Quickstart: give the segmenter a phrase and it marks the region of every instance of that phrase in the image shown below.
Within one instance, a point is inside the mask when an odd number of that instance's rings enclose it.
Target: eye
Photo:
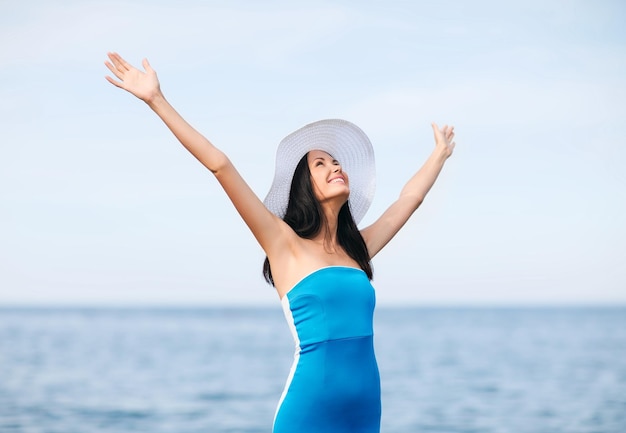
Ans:
[[[323,162],[318,160],[315,165],[315,167],[322,165],[323,165]]]

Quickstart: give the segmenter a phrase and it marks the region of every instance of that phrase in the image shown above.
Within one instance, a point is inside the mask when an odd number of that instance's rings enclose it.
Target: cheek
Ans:
[[[322,191],[320,186],[317,180],[313,177],[311,179],[311,184],[313,192],[315,196],[318,200],[322,197]]]
[[[325,174],[317,172],[313,172],[310,177],[311,181],[311,185],[312,185],[314,190],[317,189],[322,189],[324,184],[326,183]]]
[[[349,188],[350,185],[350,179],[348,175],[344,172],[343,174],[345,183]]]

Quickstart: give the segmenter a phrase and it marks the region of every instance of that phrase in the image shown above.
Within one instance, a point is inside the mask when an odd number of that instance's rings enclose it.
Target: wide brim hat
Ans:
[[[328,119],[318,121],[307,125],[290,134],[281,141],[278,147],[276,157],[276,168],[273,182],[264,202],[265,206],[278,217],[283,218],[286,212],[292,180],[297,165],[304,155],[313,150],[320,150],[329,154],[338,161],[348,176],[350,189],[349,204],[354,221],[358,224],[366,213],[372,201],[375,189],[375,164],[373,148],[370,141],[366,135],[360,128],[348,121],[339,119]]]

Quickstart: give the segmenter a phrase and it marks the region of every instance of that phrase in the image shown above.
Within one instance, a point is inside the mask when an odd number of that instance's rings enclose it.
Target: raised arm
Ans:
[[[452,153],[455,145],[453,141],[454,135],[454,127],[445,126],[441,129],[433,122],[433,127],[435,142],[435,148],[427,160],[419,170],[408,182],[402,190],[399,197],[381,216],[378,220],[361,231],[369,252],[372,258],[393,238],[420,205],[433,185],[442,169],[445,162]]]
[[[162,120],[186,149],[207,168],[213,173],[248,226],[266,253],[281,248],[280,241],[284,238],[283,234],[287,226],[284,222],[269,211],[242,178],[226,155],[184,120],[168,102],[161,91],[160,86],[156,73],[145,58],[142,62],[145,72],[139,70],[128,63],[118,53],[108,53],[109,60],[104,63],[117,79],[107,76],[107,80],[114,85],[129,92],[146,103]]]

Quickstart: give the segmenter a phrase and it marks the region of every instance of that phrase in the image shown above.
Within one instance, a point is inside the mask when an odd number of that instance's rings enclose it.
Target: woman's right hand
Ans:
[[[116,80],[109,76],[105,77],[109,82],[116,86],[129,92],[146,103],[150,103],[154,98],[160,94],[160,85],[156,73],[151,67],[146,58],[142,62],[145,72],[139,70],[128,63],[117,53],[107,53],[110,61],[104,61],[107,67],[118,80]]]

